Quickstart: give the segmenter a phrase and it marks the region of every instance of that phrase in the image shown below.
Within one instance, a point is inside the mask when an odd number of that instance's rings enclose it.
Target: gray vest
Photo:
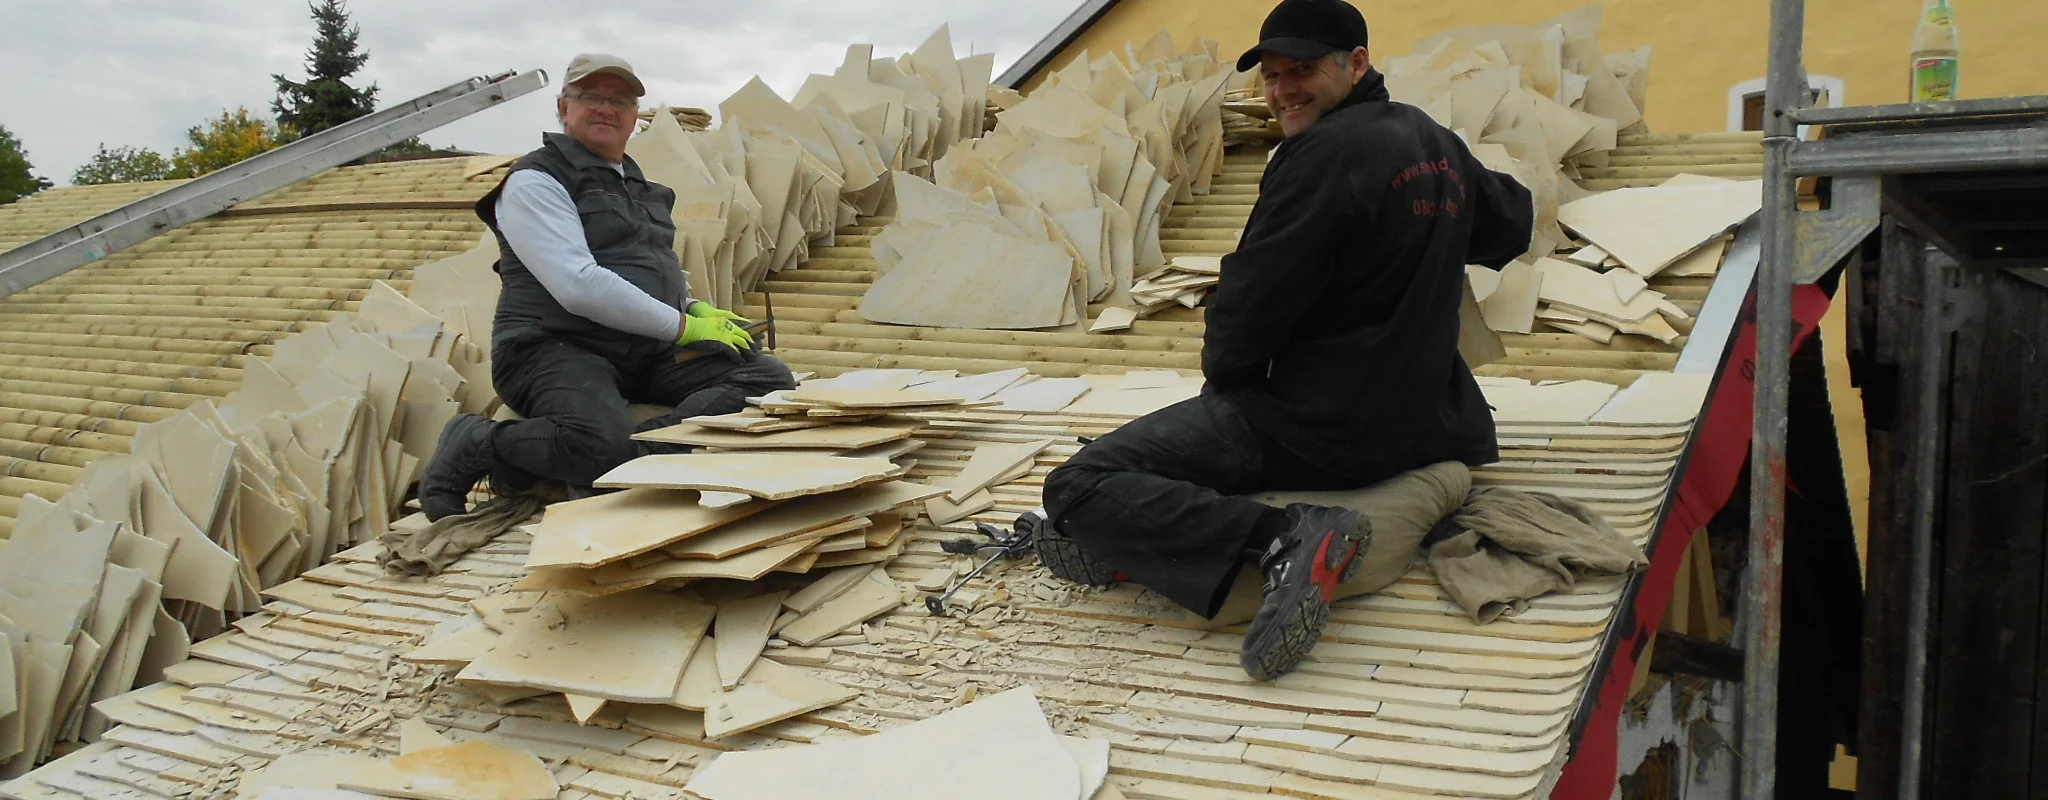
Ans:
[[[673,190],[647,180],[631,157],[625,159],[623,177],[615,167],[566,134],[545,133],[542,146],[519,159],[507,174],[532,168],[549,174],[567,189],[579,213],[589,249],[600,267],[613,271],[657,300],[680,310],[689,301],[686,278],[674,249],[676,230],[671,214],[675,198]],[[673,343],[613,330],[566,310],[521,262],[499,228],[495,206],[504,186],[502,182],[475,205],[476,213],[497,237],[500,255],[496,268],[504,284],[494,318],[493,349],[544,337],[565,339],[615,361],[642,360],[672,348]]]

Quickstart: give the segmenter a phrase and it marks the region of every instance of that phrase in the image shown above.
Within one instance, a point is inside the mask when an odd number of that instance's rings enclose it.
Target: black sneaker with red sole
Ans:
[[[1340,585],[1356,575],[1372,536],[1370,522],[1354,510],[1293,503],[1285,509],[1291,523],[1287,532],[1276,538],[1256,561],[1265,578],[1262,606],[1248,626],[1241,652],[1241,666],[1254,680],[1269,681],[1293,671],[1320,639]]]

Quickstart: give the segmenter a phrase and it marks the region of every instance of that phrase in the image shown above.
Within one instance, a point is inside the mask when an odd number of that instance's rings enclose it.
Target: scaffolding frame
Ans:
[[[1749,551],[1741,603],[1745,672],[1742,701],[1740,796],[1752,800],[1776,795],[1778,675],[1783,595],[1786,460],[1794,286],[1820,280],[1878,229],[1881,214],[1905,219],[1957,259],[2009,271],[2042,284],[2045,256],[2007,257],[2005,247],[1914,201],[1897,176],[2048,168],[2048,96],[1815,109],[1804,65],[1805,0],[1772,0],[1764,119],[1763,250],[1755,285],[1757,328],[1755,399],[1751,448]],[[1906,619],[1905,686],[1898,723],[1902,731],[1896,797],[1922,797],[1922,736],[1925,719],[1925,684],[1937,484],[1939,419],[1914,420],[1918,454],[1909,468],[1918,483],[1910,529]],[[1830,179],[1830,206],[1821,212],[1799,210],[1799,181],[1810,176]],[[1921,417],[1937,414],[1938,376],[1921,375]],[[1915,335],[1930,343],[1947,332],[1941,314],[1928,313]],[[1824,125],[1850,135],[1802,140],[1800,127]],[[1934,270],[1925,269],[1924,281],[1939,280]],[[1926,359],[1925,370],[1939,368],[1934,359]]]

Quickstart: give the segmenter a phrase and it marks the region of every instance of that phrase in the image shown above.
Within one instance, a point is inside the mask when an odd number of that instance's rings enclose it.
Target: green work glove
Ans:
[[[728,319],[704,316],[685,315],[682,333],[676,341],[680,347],[699,342],[715,342],[726,345],[737,351],[752,349],[753,339],[751,334]]]
[[[691,317],[709,319],[721,319],[733,322],[737,326],[747,326],[753,322],[733,312],[719,308],[705,301],[694,301],[688,307],[685,313]]]

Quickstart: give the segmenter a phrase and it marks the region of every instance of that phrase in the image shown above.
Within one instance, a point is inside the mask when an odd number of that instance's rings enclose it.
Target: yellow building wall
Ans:
[[[1609,53],[1652,46],[1647,117],[1652,131],[1665,133],[1727,130],[1730,89],[1765,75],[1769,0],[1610,0],[1600,42]],[[1807,72],[1842,80],[1844,104],[1860,105],[1903,102],[1906,98],[1910,47],[1922,0],[1811,0],[1807,4]],[[2048,30],[2048,0],[1952,0],[1962,43],[1960,95],[1965,98],[2048,94],[2048,57],[2041,39]],[[1198,36],[1218,40],[1227,60],[1255,43],[1258,26],[1274,3],[1263,0],[1122,0],[1035,75],[1032,84],[1082,52],[1123,54],[1125,42],[1144,42],[1164,29],[1184,46]],[[1413,43],[1448,28],[1475,25],[1531,25],[1587,4],[1584,0],[1400,0],[1396,2],[1355,2],[1367,17],[1375,58],[1408,54]]]

